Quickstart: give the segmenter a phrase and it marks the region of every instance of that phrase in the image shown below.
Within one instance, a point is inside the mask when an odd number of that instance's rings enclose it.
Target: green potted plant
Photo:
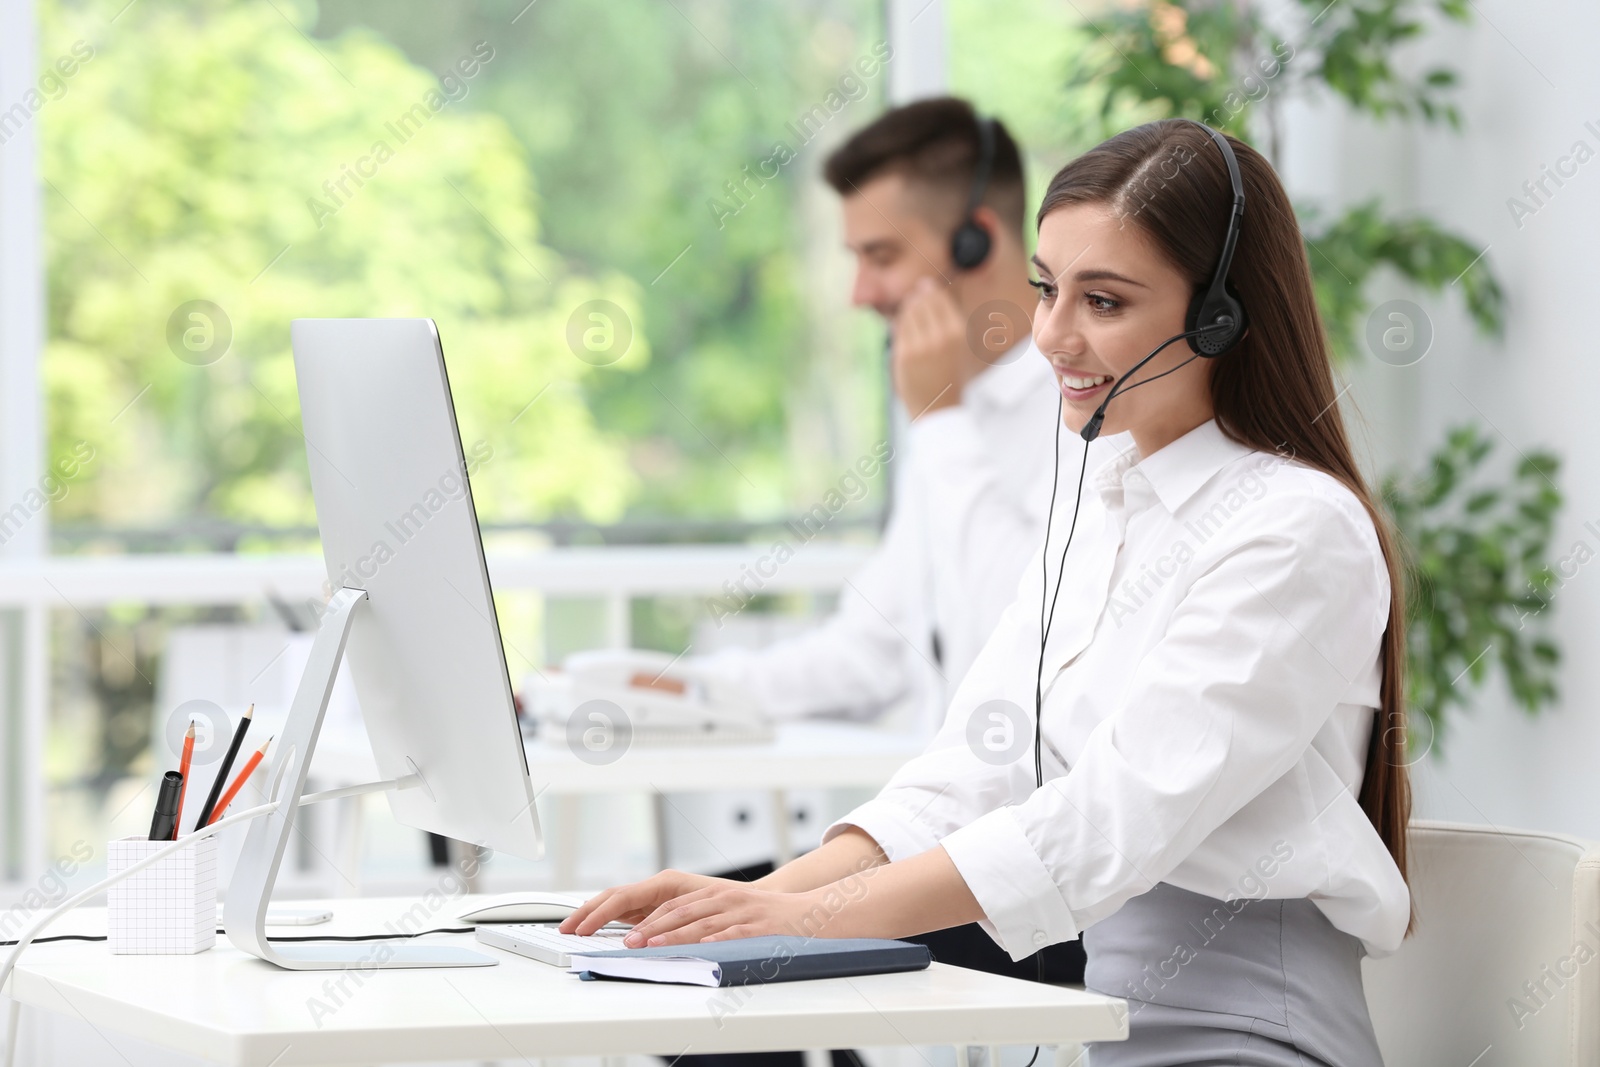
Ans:
[[[1279,16],[1297,25],[1278,27],[1257,6],[1206,0],[1132,0],[1085,19],[1085,62],[1073,73],[1072,88],[1098,97],[1098,135],[1127,121],[1173,116],[1193,117],[1255,144],[1276,162],[1283,137],[1282,103],[1296,94],[1333,94],[1357,113],[1386,121],[1462,127],[1451,97],[1457,74],[1443,65],[1412,74],[1394,60],[1395,49],[1419,40],[1433,16],[1463,22],[1471,17],[1468,0],[1302,0]],[[1516,703],[1531,716],[1555,700],[1560,649],[1549,635],[1546,608],[1561,579],[1547,560],[1554,521],[1562,502],[1556,457],[1547,451],[1520,452],[1509,473],[1497,476],[1488,462],[1495,443],[1478,425],[1452,427],[1419,472],[1389,471],[1381,491],[1406,551],[1408,610],[1408,698],[1413,759],[1438,748],[1451,707],[1466,707],[1497,664]],[[1422,309],[1410,304],[1392,321],[1369,314],[1368,279],[1386,267],[1423,292],[1456,292],[1482,335],[1499,337],[1505,321],[1502,291],[1481,246],[1421,215],[1392,216],[1373,198],[1330,216],[1313,204],[1297,204],[1322,315],[1341,365],[1361,358],[1362,339],[1379,358],[1404,365],[1382,349],[1392,330],[1412,330]]]

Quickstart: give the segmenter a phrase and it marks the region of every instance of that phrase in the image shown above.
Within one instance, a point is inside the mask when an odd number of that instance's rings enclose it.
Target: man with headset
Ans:
[[[913,731],[931,737],[958,684],[1015,593],[1022,567],[1041,543],[1048,505],[1057,394],[1047,362],[1031,345],[1029,316],[1038,299],[1029,284],[1022,163],[1017,145],[999,121],[979,116],[965,100],[937,97],[893,109],[851,136],[825,160],[824,177],[841,196],[845,242],[857,261],[851,302],[874,310],[889,326],[892,379],[902,419],[892,463],[893,501],[881,546],[843,590],[836,614],[809,632],[758,650],[731,650],[684,660],[687,672],[736,682],[774,720],[826,715],[868,720],[909,704]],[[1078,459],[1082,443],[1073,441],[1062,461]]]
[[[734,649],[684,657],[656,678],[670,685],[691,679],[747,694],[770,720],[840,716],[865,721],[910,712],[910,730],[927,738],[937,730],[951,696],[1016,592],[1023,568],[1042,543],[1049,506],[1059,398],[1049,364],[1032,345],[1030,315],[1038,300],[1029,283],[1021,152],[1001,122],[978,115],[966,101],[945,97],[894,108],[852,135],[825,160],[823,175],[841,198],[845,243],[857,261],[851,303],[875,311],[889,326],[891,374],[901,416],[889,470],[894,483],[889,519],[878,549],[846,584],[834,615],[809,631],[760,649]],[[668,862],[753,880],[772,868],[718,839],[734,798],[698,793],[672,796],[662,811]],[[941,961],[1032,979],[1039,973],[1034,959],[1014,962],[975,924],[920,937]],[[1084,957],[1077,941],[1046,948],[1042,971],[1048,982],[1082,982]],[[1061,444],[1063,467],[1114,454],[1124,434],[1088,445],[1070,434]],[[776,1065],[799,1056],[775,1053],[714,1059]],[[685,864],[680,856],[708,846],[715,862]],[[1025,737],[1016,739],[1017,759],[1027,752]],[[747,808],[761,810],[765,798],[752,796]]]

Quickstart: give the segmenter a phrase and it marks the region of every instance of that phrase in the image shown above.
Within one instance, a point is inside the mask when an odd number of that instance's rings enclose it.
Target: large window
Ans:
[[[50,302],[44,374],[49,461],[74,461],[52,513],[52,551],[64,554],[312,551],[316,540],[288,339],[289,320],[303,316],[432,316],[440,325],[480,514],[495,546],[595,541],[740,540],[813,504],[885,431],[881,328],[848,305],[850,263],[842,251],[833,195],[816,175],[826,149],[881,109],[893,57],[875,0],[823,0],[753,5],[724,0],[437,4],[434,0],[177,0],[113,10],[81,0],[40,0],[40,71],[58,70],[38,116]],[[46,768],[53,854],[79,838],[101,840],[129,788],[168,758],[155,705],[168,637],[175,625],[271,621],[266,603],[202,609],[128,605],[51,610],[52,680]],[[601,635],[581,604],[510,597],[502,610],[513,673]],[[682,648],[696,609],[681,601],[632,605],[635,635],[643,643]],[[872,536],[883,496],[879,488],[836,518],[835,530]]]
[[[51,455],[93,450],[55,514],[58,548],[258,548],[313,526],[288,348],[288,320],[295,316],[429,315],[441,323],[465,438],[490,456],[475,482],[481,513],[490,524],[772,520],[811,498],[881,431],[882,368],[872,354],[874,325],[846,309],[848,266],[839,251],[832,197],[815,175],[824,150],[879,108],[891,59],[875,4],[862,0],[746,5],[720,0],[548,4],[335,0],[322,4],[185,2],[131,7],[110,24],[94,4],[44,3],[42,65],[83,55],[42,118],[50,274],[49,419]]]

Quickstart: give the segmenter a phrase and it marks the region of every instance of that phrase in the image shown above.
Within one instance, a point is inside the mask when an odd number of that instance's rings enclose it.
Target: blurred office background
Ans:
[[[496,604],[515,681],[579,648],[630,644],[674,653],[764,637],[820,612],[877,534],[888,494],[882,476],[728,626],[711,625],[712,602],[787,520],[815,506],[890,429],[880,323],[847,307],[851,270],[819,164],[829,147],[891,102],[950,90],[1003,118],[1028,149],[1031,199],[1058,166],[1114,129],[1170,113],[1204,116],[1270,151],[1298,203],[1348,390],[1340,402],[1376,480],[1385,480],[1416,557],[1414,753],[1421,815],[1600,835],[1596,664],[1585,645],[1600,610],[1600,505],[1588,322],[1600,195],[1600,78],[1591,62],[1600,16],[1593,4],[1370,0],[1239,5],[1130,0],[483,0],[449,5],[422,0],[3,0],[0,51],[0,853],[5,883],[21,893],[83,841],[95,852],[75,882],[99,869],[103,841],[148,820],[147,783],[172,763],[184,671],[233,694],[293,684],[281,651],[322,589],[289,346],[288,320],[302,316],[430,316],[439,322],[487,546],[500,565]],[[366,891],[416,889],[430,878],[427,851],[373,799],[351,873]],[[587,881],[642,874],[651,861],[636,800],[613,798],[589,816],[623,843],[578,873]],[[495,862],[488,887],[550,881],[549,865]],[[669,549],[686,545],[722,546],[668,581]],[[303,857],[310,885],[339,891],[321,852]]]

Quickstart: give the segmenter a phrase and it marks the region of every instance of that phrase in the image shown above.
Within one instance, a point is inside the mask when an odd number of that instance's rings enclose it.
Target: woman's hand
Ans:
[[[972,922],[985,916],[951,859],[939,846],[900,862],[872,865],[872,856],[863,856],[864,867],[829,884],[794,892],[757,887],[753,884],[669,870],[633,884],[608,889],[588,901],[559,926],[563,933],[592,934],[613,919],[635,924],[623,941],[628,947],[687,944],[775,934],[811,937],[904,937]]]
[[[673,870],[666,870],[640,882],[608,888],[588,900],[559,925],[562,933],[586,935],[593,934],[612,921],[635,924],[649,916],[666,902],[685,894],[717,884],[739,885],[743,883]]]
[[[611,921],[633,923],[635,928],[623,941],[629,947],[660,944],[681,944],[767,934],[827,935],[823,928],[836,910],[813,898],[818,892],[788,893],[753,888],[749,883],[668,870],[639,882],[608,889],[587,901],[560,925],[561,933],[592,934]]]
[[[739,882],[716,882],[662,902],[623,939],[628,947],[689,944],[768,935],[822,936],[846,936],[835,921],[842,909],[843,899],[823,889],[792,893],[761,889]]]

